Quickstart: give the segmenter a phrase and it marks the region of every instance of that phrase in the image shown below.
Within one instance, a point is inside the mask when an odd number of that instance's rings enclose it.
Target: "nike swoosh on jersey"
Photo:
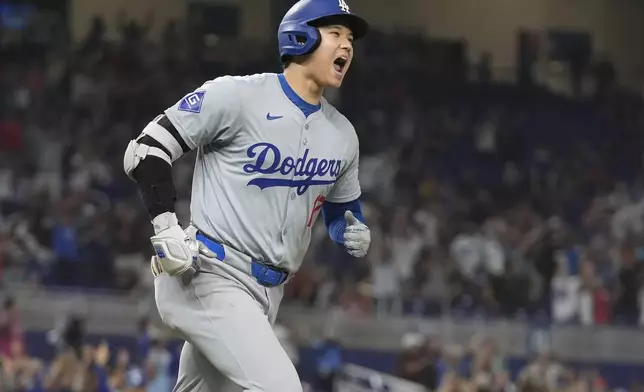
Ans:
[[[266,119],[270,121],[272,120],[276,120],[284,117],[282,116],[271,116],[270,112],[268,112],[266,116]]]

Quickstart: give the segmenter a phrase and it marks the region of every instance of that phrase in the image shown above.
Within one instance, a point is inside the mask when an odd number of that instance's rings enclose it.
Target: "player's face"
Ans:
[[[320,27],[321,41],[320,45],[314,52],[310,63],[314,68],[313,73],[319,85],[337,88],[341,86],[343,79],[347,72],[351,64],[353,56],[353,33],[347,27],[339,25],[332,25],[330,26]]]

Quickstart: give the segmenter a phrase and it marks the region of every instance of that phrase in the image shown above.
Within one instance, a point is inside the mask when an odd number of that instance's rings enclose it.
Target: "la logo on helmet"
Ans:
[[[345,0],[338,0],[338,5],[341,10],[347,13],[351,12],[350,11],[350,8],[346,2]]]

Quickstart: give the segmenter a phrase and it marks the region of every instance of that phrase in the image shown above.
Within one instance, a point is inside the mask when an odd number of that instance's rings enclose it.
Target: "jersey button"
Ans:
[[[308,140],[309,139],[305,138],[303,140],[303,145],[307,145],[308,144]]]
[[[296,198],[296,194],[295,193],[291,193],[290,198],[292,200],[294,200]]]
[[[306,124],[305,127],[306,130],[310,129],[309,128],[309,124]]]
[[[288,234],[288,230],[286,228],[282,230],[282,235],[284,235],[284,236]]]

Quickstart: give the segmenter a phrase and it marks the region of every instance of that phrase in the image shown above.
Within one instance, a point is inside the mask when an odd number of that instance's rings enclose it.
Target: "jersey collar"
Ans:
[[[303,114],[307,117],[316,112],[321,108],[321,104],[314,105],[307,102],[302,99],[291,87],[288,83],[284,75],[285,74],[278,74],[278,78],[282,89],[284,93],[291,102],[301,110]]]

